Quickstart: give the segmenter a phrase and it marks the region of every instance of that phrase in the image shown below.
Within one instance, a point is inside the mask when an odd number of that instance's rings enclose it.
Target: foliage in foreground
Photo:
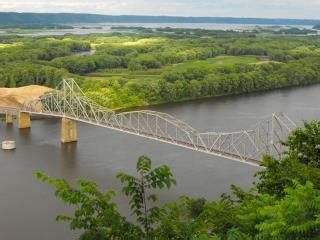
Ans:
[[[79,188],[73,188],[63,179],[54,179],[43,173],[36,173],[38,178],[56,187],[56,196],[60,198],[67,203],[75,206],[76,210],[73,216],[58,216],[57,220],[70,221],[70,229],[80,229],[84,231],[80,238],[84,240],[105,239],[171,239],[182,240],[186,239],[195,240],[202,239],[219,240],[281,239],[306,240],[319,239],[320,233],[320,157],[318,153],[320,126],[320,122],[305,122],[304,128],[298,128],[291,133],[287,142],[288,152],[280,161],[266,155],[263,164],[266,168],[256,174],[260,179],[259,183],[254,185],[249,192],[232,185],[233,196],[222,195],[218,201],[211,201],[203,198],[195,199],[185,196],[180,197],[177,201],[169,203],[159,207],[155,205],[157,198],[153,193],[155,189],[170,188],[175,182],[170,169],[166,166],[152,168],[150,159],[144,156],[140,157],[137,163],[138,176],[131,176],[121,172],[117,176],[123,184],[123,193],[129,197],[129,201],[132,212],[137,218],[136,224],[130,222],[118,212],[116,204],[112,202],[113,191],[100,192],[94,182],[82,179],[78,180]]]

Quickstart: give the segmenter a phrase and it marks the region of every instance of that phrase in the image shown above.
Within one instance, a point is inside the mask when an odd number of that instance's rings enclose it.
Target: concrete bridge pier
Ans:
[[[18,116],[18,128],[22,129],[29,128],[31,127],[30,114],[28,113],[22,113],[20,112]]]
[[[64,143],[76,142],[78,140],[77,133],[76,121],[68,119],[64,117],[61,120],[61,142]]]
[[[13,122],[13,115],[8,113],[6,115],[6,124],[12,124]]]

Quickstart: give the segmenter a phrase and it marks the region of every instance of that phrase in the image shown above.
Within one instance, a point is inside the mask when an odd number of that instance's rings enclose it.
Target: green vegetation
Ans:
[[[56,196],[68,204],[77,206],[74,217],[60,215],[55,218],[59,221],[69,221],[71,229],[79,229],[84,231],[80,238],[81,240],[92,239],[100,240],[115,239],[139,239],[143,236],[147,239],[153,239],[154,234],[152,226],[156,223],[161,213],[161,209],[155,206],[149,207],[150,202],[154,203],[157,202],[157,195],[151,192],[150,190],[170,188],[172,184],[176,184],[169,167],[165,165],[152,169],[151,161],[147,156],[142,156],[138,159],[136,168],[139,177],[132,176],[124,173],[120,173],[116,176],[123,184],[122,192],[130,198],[129,204],[133,215],[137,216],[137,222],[143,227],[136,226],[129,222],[119,214],[115,204],[110,201],[115,192],[111,190],[105,193],[101,193],[97,188],[97,184],[95,182],[83,179],[79,179],[77,182],[80,187],[79,190],[73,188],[63,179],[54,179],[41,172],[36,173],[37,178],[48,183],[56,188]]]
[[[125,33],[78,35],[68,35],[56,37],[22,37],[7,35],[0,36],[0,86],[12,87],[34,83],[55,86],[62,77],[72,77],[77,80],[88,96],[92,98],[100,104],[113,109],[124,108],[145,105],[224,95],[239,94],[285,87],[297,86],[316,83],[320,82],[320,39],[316,36],[282,36],[278,34],[240,33],[225,31],[209,32],[205,30],[190,30],[182,33],[180,29],[162,29],[170,33],[161,32],[149,33]]]
[[[129,221],[118,212],[116,203],[112,202],[113,191],[100,192],[95,182],[82,179],[77,181],[81,189],[71,187],[65,179],[54,179],[43,173],[35,174],[38,178],[56,187],[56,196],[76,208],[73,216],[58,216],[56,220],[69,221],[71,229],[78,229],[82,230],[81,240],[127,239],[149,239],[232,240],[271,239],[314,240],[319,239],[320,230],[320,121],[306,122],[303,128],[298,128],[291,133],[288,140],[285,144],[289,149],[280,161],[269,156],[265,156],[263,160],[264,169],[255,175],[260,179],[248,192],[232,185],[233,195],[223,195],[216,201],[202,198],[198,199],[183,196],[175,202],[171,202],[161,206],[155,206],[157,196],[153,194],[155,189],[169,188],[175,181],[172,176],[171,170],[166,166],[152,168],[150,159],[144,156],[139,158],[137,165],[137,175],[135,176],[119,173],[117,177],[123,184],[122,192],[129,197],[129,202],[132,213],[137,219],[136,224]]]

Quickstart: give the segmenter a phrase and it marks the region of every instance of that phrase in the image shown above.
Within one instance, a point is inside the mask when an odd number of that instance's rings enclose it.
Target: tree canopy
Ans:
[[[318,83],[320,78],[320,40],[315,36],[287,36],[271,33],[267,35],[259,33],[239,33],[226,31],[212,32],[196,30],[176,29],[163,29],[159,32],[145,33],[123,33],[57,36],[53,37],[23,37],[11,35],[0,35],[0,86],[20,86],[30,84],[42,84],[52,87],[64,77],[73,77],[78,81],[87,95],[102,105],[114,109],[215,96],[237,94]]]

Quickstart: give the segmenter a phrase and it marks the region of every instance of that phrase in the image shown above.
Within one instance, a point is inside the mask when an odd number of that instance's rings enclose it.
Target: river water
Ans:
[[[212,199],[219,197],[224,192],[228,192],[230,184],[236,184],[247,189],[254,180],[252,176],[259,168],[252,166],[200,153],[163,143],[153,141],[110,130],[84,124],[79,124],[79,142],[74,144],[61,145],[59,141],[59,121],[54,119],[46,120],[33,120],[31,130],[18,130],[15,123],[13,127],[7,127],[4,123],[0,123],[0,139],[14,139],[17,143],[17,149],[11,153],[0,150],[0,239],[13,240],[67,240],[74,239],[78,236],[78,232],[71,232],[66,223],[56,223],[54,219],[58,213],[66,213],[71,210],[55,198],[53,189],[45,184],[36,180],[33,175],[34,171],[39,170],[55,177],[63,177],[71,181],[81,177],[92,179],[98,182],[101,189],[113,188],[119,193],[115,199],[120,206],[121,213],[128,214],[127,199],[119,192],[120,186],[114,175],[120,171],[135,173],[136,158],[144,154],[152,157],[154,165],[166,164],[170,166],[177,180],[177,186],[168,191],[166,190],[160,192],[161,203],[175,199],[180,195],[185,194],[196,197],[206,197]],[[320,85],[311,86],[229,97],[224,97],[150,107],[151,109],[171,114],[202,131],[231,131],[246,128],[275,112],[285,111],[295,122],[302,119],[320,119]]]
[[[0,34],[16,34],[20,36],[53,36],[69,34],[86,34],[101,33],[124,32],[135,32],[134,30],[126,29],[112,29],[112,27],[142,27],[154,29],[159,28],[164,28],[168,27],[173,28],[205,29],[212,30],[221,30],[246,31],[251,31],[257,28],[257,26],[264,27],[271,27],[272,25],[246,24],[232,24],[210,23],[91,23],[84,23],[80,24],[71,24],[73,27],[73,29],[57,29],[47,30],[43,29],[37,30],[29,30],[23,31],[17,30],[9,30],[9,32],[5,29],[0,29]],[[311,29],[314,27],[310,25],[292,25],[289,27],[294,27],[302,29]],[[286,28],[289,26],[279,25],[279,28]]]

